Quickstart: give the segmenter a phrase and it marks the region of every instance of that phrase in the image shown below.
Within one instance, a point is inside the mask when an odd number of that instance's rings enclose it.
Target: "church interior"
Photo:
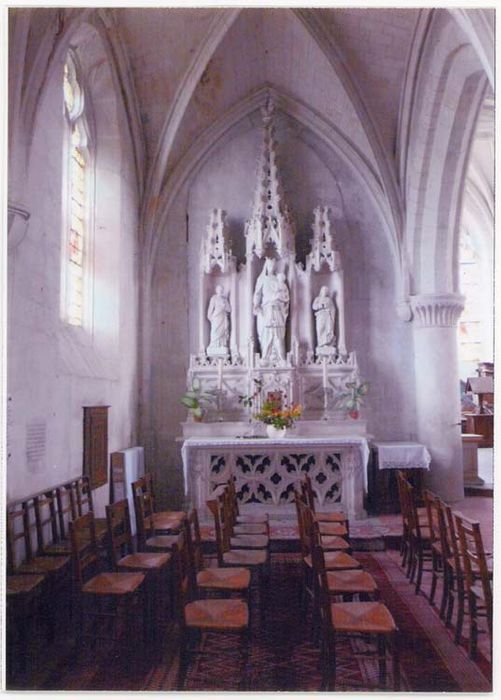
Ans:
[[[492,691],[494,388],[494,8],[206,7],[11,7],[8,12],[8,185],[6,293],[6,518],[5,554],[6,689],[46,691],[325,691],[488,692]]]

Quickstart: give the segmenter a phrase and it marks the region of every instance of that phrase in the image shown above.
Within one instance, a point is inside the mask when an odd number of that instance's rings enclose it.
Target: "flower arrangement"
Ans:
[[[289,428],[293,426],[294,421],[300,417],[302,413],[302,407],[298,404],[294,404],[289,408],[281,408],[273,401],[265,401],[260,412],[255,415],[255,418],[267,425],[271,425],[278,429]]]
[[[356,382],[347,382],[346,387],[349,391],[342,393],[340,397],[343,407],[347,410],[348,414],[351,418],[356,419],[359,417],[359,410],[364,401],[364,397],[368,394],[370,384],[366,381],[362,382],[354,381]]]

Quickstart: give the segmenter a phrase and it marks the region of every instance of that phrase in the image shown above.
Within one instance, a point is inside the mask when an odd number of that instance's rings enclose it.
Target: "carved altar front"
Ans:
[[[277,440],[256,438],[245,439],[208,437],[185,439],[182,448],[185,494],[191,505],[196,507],[203,515],[207,514],[206,501],[213,497],[219,484],[225,483],[231,475],[236,477],[237,496],[242,505],[252,504],[254,508],[273,514],[294,512],[294,488],[305,474],[309,474],[322,510],[343,510],[351,520],[366,517],[363,505],[369,449],[366,438],[358,436],[339,437],[296,437]]]

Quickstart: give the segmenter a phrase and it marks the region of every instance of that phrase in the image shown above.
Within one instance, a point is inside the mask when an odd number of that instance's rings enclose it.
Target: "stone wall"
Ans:
[[[7,499],[18,498],[82,473],[84,405],[109,405],[109,452],[136,444],[137,396],[137,246],[138,206],[133,161],[123,112],[115,91],[109,66],[100,40],[95,32],[87,31],[86,50],[81,58],[93,112],[95,131],[95,185],[91,247],[93,281],[86,291],[91,307],[88,320],[82,328],[70,326],[61,319],[61,277],[63,229],[63,137],[64,131],[62,81],[63,54],[55,61],[47,78],[31,136],[27,172],[20,189],[10,192],[11,198],[22,202],[31,215],[26,233],[10,250],[8,292],[9,314],[8,401],[9,427]],[[109,493],[107,484],[94,492],[98,513],[102,515]],[[22,159],[21,143],[18,139],[10,160]]]

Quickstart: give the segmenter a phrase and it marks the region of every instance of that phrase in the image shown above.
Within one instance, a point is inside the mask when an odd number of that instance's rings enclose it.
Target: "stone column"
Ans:
[[[449,503],[464,498],[460,398],[457,347],[457,322],[464,306],[464,297],[457,294],[423,294],[411,296],[411,306],[413,313],[415,364],[416,408],[416,439],[429,449],[432,459],[427,479],[429,487]]]

